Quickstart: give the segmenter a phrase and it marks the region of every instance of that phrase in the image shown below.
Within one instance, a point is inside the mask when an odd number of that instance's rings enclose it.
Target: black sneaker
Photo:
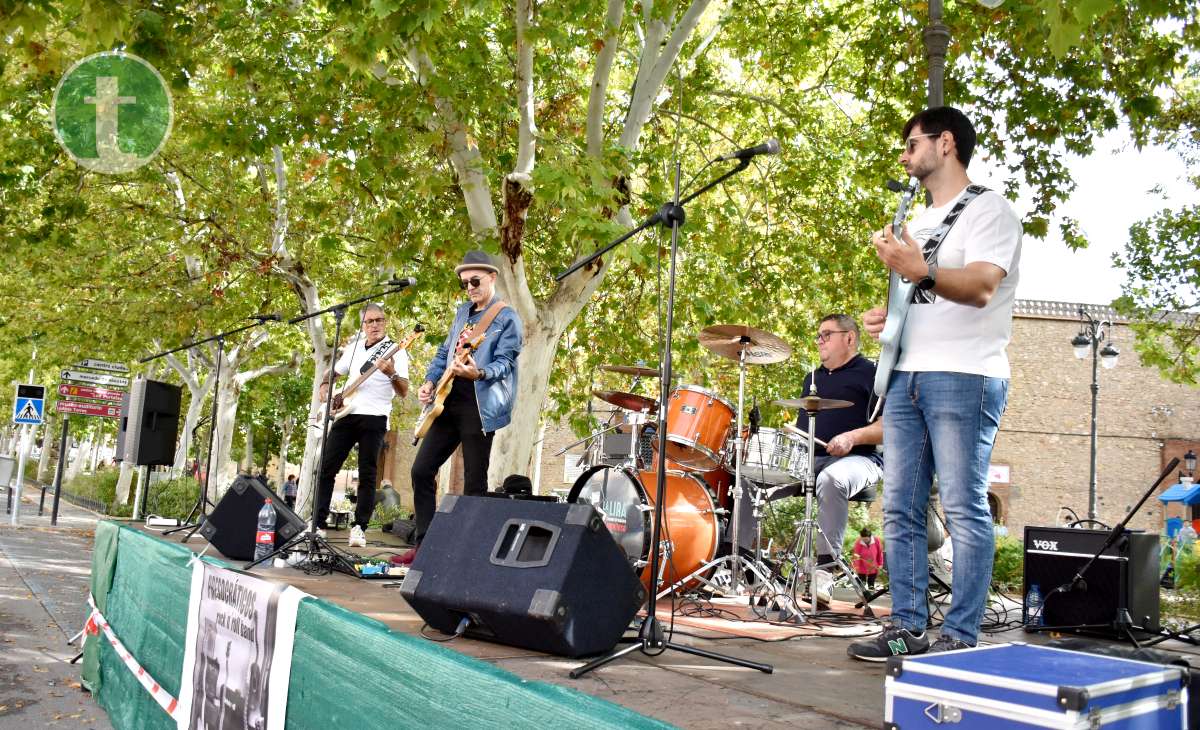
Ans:
[[[864,661],[883,662],[892,656],[921,654],[927,651],[930,646],[926,633],[914,634],[906,629],[895,626],[889,626],[879,635],[866,640],[851,643],[846,650],[850,657]]]
[[[973,646],[962,641],[942,634],[929,648],[927,653],[931,654],[954,651],[965,649],[973,648]]]

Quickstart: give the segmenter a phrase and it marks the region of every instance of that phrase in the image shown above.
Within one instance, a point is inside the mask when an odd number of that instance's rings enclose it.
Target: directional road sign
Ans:
[[[129,367],[122,363],[93,359],[87,359],[78,363],[75,367],[112,372],[123,373],[129,372]]]
[[[43,421],[45,388],[43,386],[26,384],[17,384],[12,421],[16,424],[25,424],[40,425]]]
[[[60,397],[69,400],[92,399],[113,402],[121,402],[124,394],[122,391],[90,386],[78,385],[64,383],[58,385],[58,393]]]
[[[63,369],[60,374],[63,380],[75,381],[94,385],[120,387],[121,388],[128,387],[129,383],[129,379],[125,377],[100,374],[77,370]]]
[[[120,418],[120,406],[91,403],[78,402],[66,400],[58,400],[55,406],[58,413],[65,414],[73,414],[114,418]]]

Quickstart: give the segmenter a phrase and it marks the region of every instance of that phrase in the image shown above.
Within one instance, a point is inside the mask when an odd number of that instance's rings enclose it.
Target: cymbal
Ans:
[[[656,400],[628,392],[605,390],[593,390],[592,395],[606,402],[627,410],[638,412],[644,411],[652,413],[657,411],[658,404]]]
[[[852,402],[844,400],[822,398],[815,396],[806,396],[798,399],[778,400],[773,401],[774,405],[792,409],[802,409],[806,411],[811,412],[844,408],[853,406]]]
[[[660,373],[658,369],[637,366],[615,365],[598,365],[599,369],[606,371],[635,376],[640,377],[652,377],[656,378],[660,377]]]
[[[701,330],[698,336],[699,342],[702,346],[716,354],[735,361],[739,361],[742,350],[745,349],[745,363],[750,364],[767,364],[781,362],[789,358],[792,353],[792,347],[781,338],[769,332],[742,325],[714,325]]]

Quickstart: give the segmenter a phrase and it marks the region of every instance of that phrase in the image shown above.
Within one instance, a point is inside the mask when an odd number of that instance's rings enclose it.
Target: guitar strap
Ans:
[[[927,263],[935,262],[939,250],[946,236],[953,227],[967,206],[982,193],[988,191],[986,187],[975,184],[970,184],[966,188],[964,193],[924,244],[922,249],[924,258]],[[934,301],[929,293],[913,288],[913,302],[917,303]]]
[[[484,313],[480,320],[476,323],[474,331],[481,332],[485,332],[492,323],[497,315],[509,305],[497,299],[489,307]],[[461,338],[462,329],[466,327],[465,323],[460,329],[455,338],[456,341]]]
[[[375,346],[375,350],[360,368],[360,374],[367,372],[373,365],[376,360],[394,344],[392,340],[386,336]]]

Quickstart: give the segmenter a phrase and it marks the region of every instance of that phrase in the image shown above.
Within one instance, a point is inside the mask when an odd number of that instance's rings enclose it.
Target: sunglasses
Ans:
[[[459,287],[464,290],[468,288],[468,286],[472,288],[478,288],[484,279],[479,276],[475,276],[468,279],[459,280]]]

